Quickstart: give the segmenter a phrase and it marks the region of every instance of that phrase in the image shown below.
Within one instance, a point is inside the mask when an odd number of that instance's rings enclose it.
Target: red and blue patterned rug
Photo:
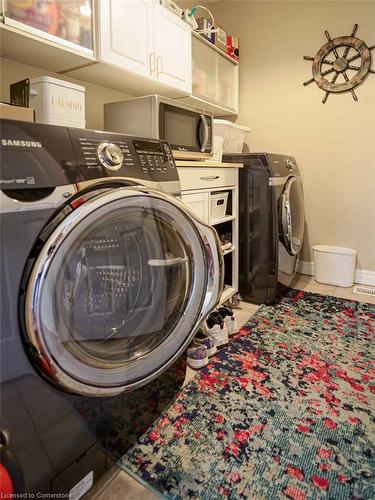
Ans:
[[[229,347],[220,350],[210,363],[179,393],[175,402],[147,431],[119,462],[121,467],[167,498],[184,499],[253,499],[286,498],[301,500],[309,498],[352,499],[375,499],[375,383],[374,322],[375,306],[362,303],[284,288],[279,304],[272,306],[263,306],[231,341]]]

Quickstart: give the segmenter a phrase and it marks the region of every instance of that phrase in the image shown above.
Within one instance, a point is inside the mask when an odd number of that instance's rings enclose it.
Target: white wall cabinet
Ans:
[[[97,57],[100,62],[116,67],[121,70],[147,78],[154,86],[156,92],[158,83],[168,86],[186,94],[191,93],[191,30],[189,26],[154,0],[101,0],[99,3],[97,21]],[[135,90],[137,90],[138,82],[134,81]]]
[[[153,3],[149,0],[128,0],[125,2],[122,0],[102,0],[99,4],[97,20],[97,31],[99,36],[97,41],[98,47],[98,58],[106,62],[144,76],[151,76],[151,54],[153,50],[152,18],[153,14]]]
[[[87,0],[84,6],[87,20],[82,21],[83,13],[72,20],[75,30],[71,27],[55,34],[48,33],[17,20],[15,11],[7,7],[5,16],[0,19],[1,56],[27,63],[33,60],[38,62],[38,66],[74,78],[125,92],[137,96],[155,93],[173,98],[191,95],[191,27],[170,11],[160,5],[159,0]],[[22,6],[16,9],[17,13],[27,8]],[[7,0],[6,6],[15,4]]]
[[[168,10],[159,5],[154,5],[154,12],[153,20],[154,32],[154,52],[156,59],[156,78],[160,81],[164,83],[188,92],[191,92],[191,66],[192,62],[191,47],[191,30],[189,26]]]
[[[16,2],[9,0],[0,1],[0,56],[27,64],[31,63],[54,72],[64,71],[74,66],[89,64],[94,61],[94,36],[92,6],[92,0],[87,0],[81,11],[78,4],[70,5],[66,2],[62,3],[60,10],[55,1],[48,7],[46,2]],[[69,9],[70,16],[65,16],[67,9]]]
[[[181,98],[186,102],[197,105],[213,112],[215,116],[225,116],[236,115],[238,111],[239,64],[210,43],[197,34],[193,33],[192,38],[192,92],[190,96]]]
[[[212,225],[217,231],[220,236],[224,237],[229,234],[232,245],[224,251],[225,277],[225,288],[220,302],[224,302],[238,291],[238,168],[233,168],[233,164],[229,167],[213,167],[207,168],[204,164],[197,166],[185,166],[190,162],[182,162],[176,161],[181,183],[181,200],[188,205],[195,214],[205,222]],[[216,218],[212,210],[213,196],[222,193],[228,193],[228,201],[225,213],[220,219]]]

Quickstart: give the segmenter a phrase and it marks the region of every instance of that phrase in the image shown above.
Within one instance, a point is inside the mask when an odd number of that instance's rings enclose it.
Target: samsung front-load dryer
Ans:
[[[223,288],[222,255],[216,232],[201,222],[173,194],[179,193],[179,177],[167,142],[102,132],[3,120],[1,124],[1,398],[1,428],[2,470],[13,492],[69,493],[76,499],[83,495],[104,472],[109,463],[123,453],[172,398],[179,372],[175,367],[206,314],[216,306]],[[174,370],[170,379],[165,378],[169,370]]]
[[[244,300],[255,303],[273,303],[277,297],[278,281],[284,282],[289,281],[295,272],[298,255],[302,247],[305,221],[303,191],[299,168],[293,156],[268,153],[238,153],[225,155],[224,161],[243,163],[243,168],[239,169],[239,289]]]

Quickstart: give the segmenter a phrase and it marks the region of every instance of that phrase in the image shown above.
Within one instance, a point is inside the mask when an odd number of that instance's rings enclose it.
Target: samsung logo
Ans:
[[[10,146],[21,147],[38,148],[42,148],[42,146],[41,142],[37,141],[20,140],[12,139],[2,139],[1,142],[2,146]]]

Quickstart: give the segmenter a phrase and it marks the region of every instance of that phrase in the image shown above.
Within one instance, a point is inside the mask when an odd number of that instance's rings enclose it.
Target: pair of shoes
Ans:
[[[232,309],[229,305],[222,305],[222,306],[218,308],[219,313],[220,313],[224,320],[224,324],[226,325],[228,332],[228,336],[234,335],[238,331],[237,322],[234,313]]]
[[[205,325],[205,330],[207,334],[213,338],[216,346],[226,345],[229,341],[229,336],[230,336],[237,332],[237,322],[234,315],[233,311],[230,307],[226,305],[221,305],[217,310],[212,312],[207,318]]]
[[[205,322],[204,326],[206,334],[207,334],[212,338],[214,342],[217,347],[228,344],[229,340],[228,335],[228,330],[224,322],[224,319],[220,313],[218,309],[209,314]]]
[[[217,349],[213,339],[208,335],[204,333],[201,329],[199,329],[192,343],[187,351],[187,362],[189,366],[195,369],[202,368],[207,365],[209,361],[209,357],[213,356],[217,351]]]

